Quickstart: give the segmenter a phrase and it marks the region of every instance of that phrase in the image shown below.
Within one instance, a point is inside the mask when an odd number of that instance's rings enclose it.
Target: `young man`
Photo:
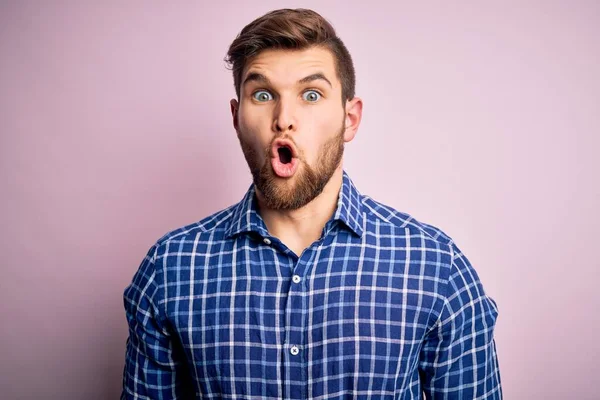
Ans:
[[[501,399],[502,393],[493,332],[498,313],[496,304],[485,292],[474,269],[451,238],[439,230],[360,194],[342,167],[344,143],[353,140],[361,120],[362,100],[354,95],[355,76],[351,56],[328,22],[311,10],[282,10],[270,12],[246,26],[228,50],[237,96],[230,104],[235,128],[254,182],[241,202],[200,221],[168,233],[153,245],[124,294],[129,330],[122,399],[421,399],[423,392],[432,399]]]

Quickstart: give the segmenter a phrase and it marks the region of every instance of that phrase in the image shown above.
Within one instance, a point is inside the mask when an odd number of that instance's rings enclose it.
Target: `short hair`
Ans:
[[[337,35],[332,25],[318,13],[312,10],[300,9],[280,9],[272,11],[256,19],[244,27],[230,46],[225,59],[233,73],[235,90],[239,100],[240,95],[242,74],[247,63],[251,58],[256,56],[262,51],[268,49],[288,49],[301,50],[316,47],[328,49],[334,57],[336,72],[342,86],[342,103],[355,97],[355,71],[351,56],[345,45]]]

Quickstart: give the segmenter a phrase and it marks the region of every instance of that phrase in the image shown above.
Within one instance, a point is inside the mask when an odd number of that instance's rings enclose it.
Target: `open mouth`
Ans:
[[[293,157],[292,151],[289,147],[285,146],[281,146],[277,149],[278,153],[280,162],[284,164],[288,164],[292,161],[292,157]]]
[[[271,166],[276,176],[283,178],[289,178],[294,175],[299,165],[299,161],[295,146],[291,141],[283,139],[279,139],[274,141],[271,148]]]

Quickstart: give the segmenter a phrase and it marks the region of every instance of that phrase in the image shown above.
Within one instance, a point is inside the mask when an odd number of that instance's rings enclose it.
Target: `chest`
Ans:
[[[400,352],[400,343],[418,343],[437,316],[433,307],[439,299],[440,285],[440,257],[423,250],[415,251],[408,246],[380,246],[339,244],[306,249],[299,258],[281,251],[273,245],[259,248],[243,245],[220,249],[214,252],[198,252],[171,261],[165,281],[167,315],[184,343],[202,341],[207,347],[226,342],[281,346],[290,342],[316,345],[325,341],[347,338],[396,343]]]

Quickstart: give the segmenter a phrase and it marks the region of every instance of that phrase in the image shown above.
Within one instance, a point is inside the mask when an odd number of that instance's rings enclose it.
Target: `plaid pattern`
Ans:
[[[324,228],[321,237],[298,257],[276,238],[270,236],[257,210],[252,186],[241,202],[201,221],[170,232],[152,246],[123,296],[130,334],[127,340],[122,399],[421,399],[424,391],[428,399],[502,399],[502,392],[493,331],[498,313],[495,301],[486,294],[476,272],[456,244],[444,232],[360,194],[345,172],[336,212]]]

